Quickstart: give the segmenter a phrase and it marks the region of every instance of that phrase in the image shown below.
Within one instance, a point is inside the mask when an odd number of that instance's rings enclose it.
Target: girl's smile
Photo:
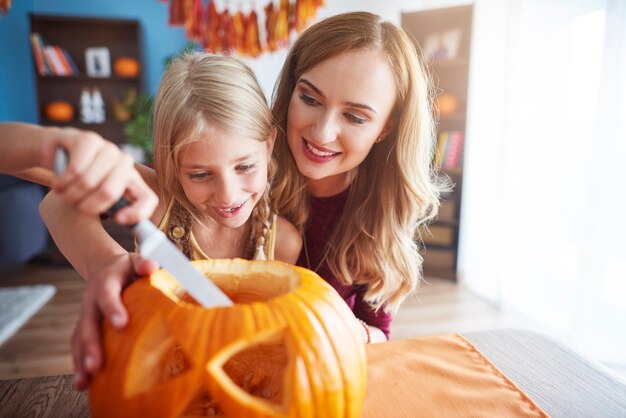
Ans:
[[[213,206],[212,208],[218,216],[225,218],[231,218],[236,216],[243,211],[244,206],[249,201],[247,200],[240,204],[228,207],[221,207]]]
[[[197,139],[183,146],[179,155],[180,167],[180,182],[187,198],[192,205],[222,226],[230,228],[237,228],[245,224],[251,216],[253,210],[267,188],[267,167],[273,142],[269,140],[263,142],[253,139],[229,134],[209,126]]]

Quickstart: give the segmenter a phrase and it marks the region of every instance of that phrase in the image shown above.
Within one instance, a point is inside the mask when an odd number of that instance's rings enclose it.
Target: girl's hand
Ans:
[[[158,265],[152,261],[141,258],[139,254],[129,253],[110,260],[102,270],[90,280],[87,288],[84,293],[80,314],[72,339],[72,353],[75,372],[74,384],[77,390],[85,390],[89,384],[90,377],[102,367],[103,361],[100,324],[103,317],[117,329],[121,329],[128,323],[128,315],[121,299],[121,291],[136,278],[149,275],[158,269]]]
[[[157,196],[143,180],[135,168],[133,159],[111,142],[105,140],[97,133],[69,128],[50,128],[43,144],[44,167],[53,168],[55,151],[60,146],[65,149],[69,157],[68,167],[53,183],[53,190],[67,202],[88,215],[97,215],[104,212],[126,193],[131,204],[117,213],[115,218],[118,223],[131,224],[150,217],[158,202]]]

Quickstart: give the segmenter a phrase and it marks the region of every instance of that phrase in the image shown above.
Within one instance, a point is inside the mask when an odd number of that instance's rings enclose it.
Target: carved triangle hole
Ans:
[[[141,335],[137,340],[128,365],[125,392],[130,397],[140,394],[180,376],[192,368],[190,357],[175,340],[161,315],[156,315],[147,325]]]

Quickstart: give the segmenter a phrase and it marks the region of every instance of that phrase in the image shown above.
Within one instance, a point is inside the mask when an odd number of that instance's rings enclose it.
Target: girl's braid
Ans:
[[[246,250],[246,258],[263,260],[267,259],[264,249],[269,231],[272,216],[271,215],[269,194],[267,190],[266,191],[254,209],[252,215],[252,226],[251,237]]]

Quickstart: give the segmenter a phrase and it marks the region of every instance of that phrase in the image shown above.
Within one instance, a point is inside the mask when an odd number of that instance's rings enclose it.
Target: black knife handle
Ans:
[[[130,205],[130,203],[126,198],[122,197],[105,212],[105,215],[111,218],[114,218],[115,214],[120,210],[125,207]],[[137,223],[132,223],[134,224],[128,224],[126,225],[129,229],[134,230]]]
[[[123,198],[121,198],[116,202],[104,213],[110,217],[114,217],[117,212],[123,208],[130,205],[130,203],[127,199]]]

